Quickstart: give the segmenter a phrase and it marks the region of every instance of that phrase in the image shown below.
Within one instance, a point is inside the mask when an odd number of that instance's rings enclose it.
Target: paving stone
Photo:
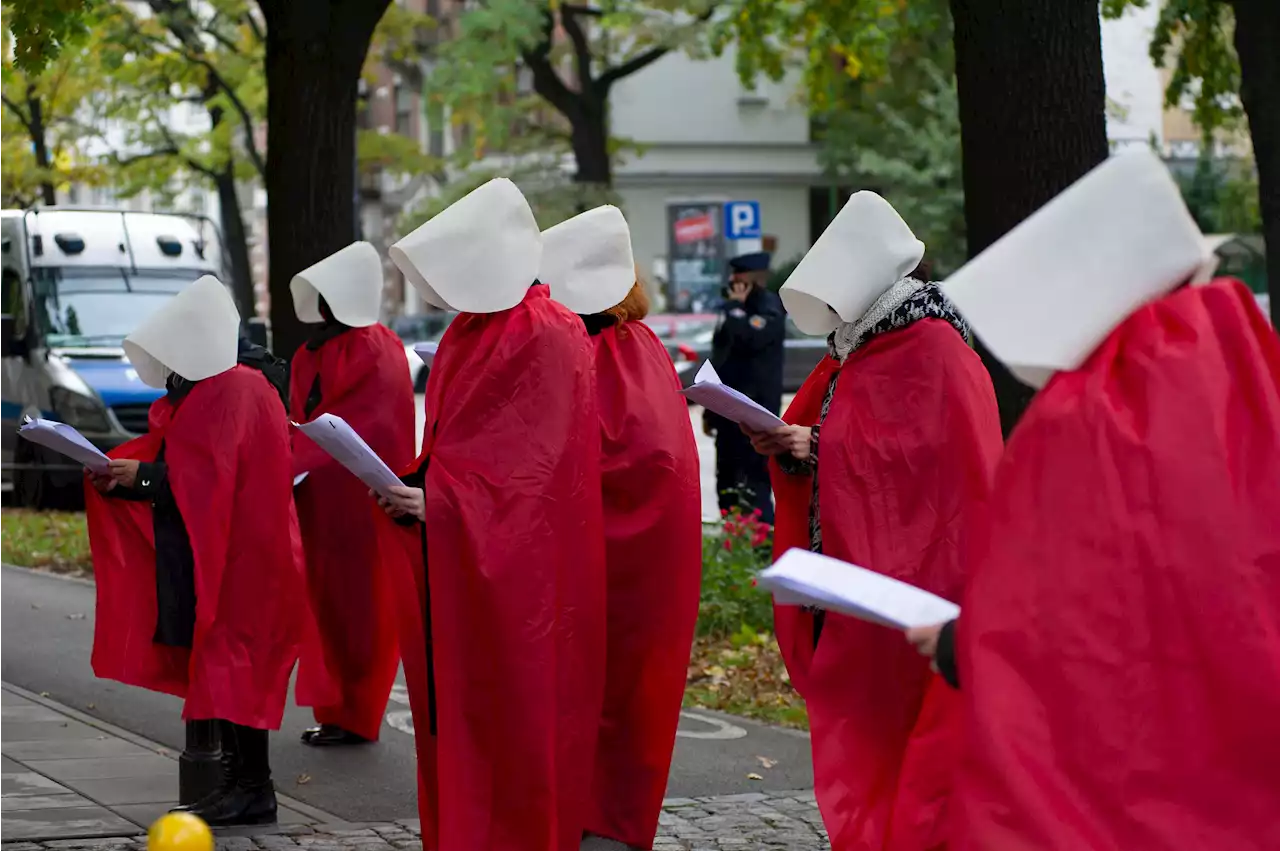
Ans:
[[[151,752],[137,755],[96,758],[33,760],[27,763],[30,769],[60,781],[126,778],[171,774],[176,778],[178,768],[175,760]]]
[[[177,762],[168,761],[172,769],[166,774],[119,778],[67,780],[65,785],[91,799],[106,806],[137,804],[170,801],[178,796]]]
[[[8,736],[8,724],[5,724],[4,754],[20,761],[72,759],[123,756],[146,754],[151,752],[122,739],[109,737],[90,739],[71,739],[36,741],[9,741]]]
[[[25,811],[9,811],[6,807],[0,830],[4,842],[33,838],[50,839],[94,838],[115,835],[129,836],[137,832],[137,826],[101,807],[87,806]]]
[[[32,771],[6,773],[0,777],[0,790],[5,802],[5,809],[9,807],[10,799],[22,796],[45,796],[66,792],[66,788],[54,780]]]

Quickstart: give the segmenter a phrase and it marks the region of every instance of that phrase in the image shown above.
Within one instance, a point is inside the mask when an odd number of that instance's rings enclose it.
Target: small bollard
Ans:
[[[215,791],[221,782],[220,744],[217,720],[196,720],[185,722],[185,747],[179,759],[179,804],[184,805],[193,804]]]

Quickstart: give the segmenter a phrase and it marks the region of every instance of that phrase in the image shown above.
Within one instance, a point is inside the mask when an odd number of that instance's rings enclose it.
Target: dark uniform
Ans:
[[[778,295],[760,286],[755,286],[744,303],[726,299],[713,340],[711,362],[724,384],[738,390],[775,414],[780,413],[785,331],[785,311]],[[726,510],[736,507],[759,508],[764,522],[773,523],[773,509],[767,459],[756,452],[737,424],[707,411],[706,423],[715,430],[717,455],[716,472],[720,508]],[[760,272],[768,269],[770,254],[762,252],[739,256],[729,262],[732,272]]]

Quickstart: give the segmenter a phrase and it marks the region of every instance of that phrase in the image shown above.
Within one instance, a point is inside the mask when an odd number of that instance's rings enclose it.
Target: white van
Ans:
[[[62,458],[16,437],[24,416],[52,418],[72,425],[106,451],[146,431],[149,405],[163,392],[144,385],[125,358],[120,343],[137,325],[189,283],[204,274],[222,275],[222,244],[215,226],[203,217],[64,207],[1,211],[3,279],[3,482],[21,505],[40,508],[75,507],[82,498],[82,471]]]

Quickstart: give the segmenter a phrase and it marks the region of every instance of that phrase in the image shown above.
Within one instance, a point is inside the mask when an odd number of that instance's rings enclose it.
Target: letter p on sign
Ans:
[[[758,201],[734,201],[725,204],[725,235],[730,240],[761,239],[761,225],[760,206]]]

